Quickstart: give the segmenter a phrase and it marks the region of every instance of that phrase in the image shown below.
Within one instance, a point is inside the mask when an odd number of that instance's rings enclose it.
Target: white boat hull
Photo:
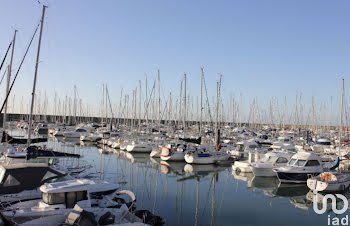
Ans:
[[[152,151],[152,147],[149,145],[142,144],[140,145],[127,145],[126,150],[129,152],[147,153],[150,153]]]

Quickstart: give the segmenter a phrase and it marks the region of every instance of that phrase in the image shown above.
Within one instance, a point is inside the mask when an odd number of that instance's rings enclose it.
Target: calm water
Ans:
[[[232,172],[232,168],[212,165],[188,165],[184,163],[170,163],[163,162],[158,159],[150,159],[149,154],[133,154],[121,151],[108,154],[101,151],[102,149],[96,146],[80,143],[78,139],[74,140],[66,140],[50,138],[48,146],[58,151],[63,151],[80,154],[84,156],[81,160],[74,160],[79,164],[84,164],[85,160],[92,166],[88,171],[91,176],[101,178],[111,182],[120,183],[123,189],[129,189],[133,191],[137,198],[138,209],[147,209],[163,217],[166,221],[166,225],[327,225],[327,215],[336,216],[332,211],[319,216],[313,211],[312,202],[307,199],[308,188],[304,186],[279,186],[278,180],[274,178],[256,178],[251,174],[237,174]]]

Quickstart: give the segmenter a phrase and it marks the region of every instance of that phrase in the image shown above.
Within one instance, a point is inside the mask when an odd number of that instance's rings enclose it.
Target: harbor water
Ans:
[[[290,185],[280,184],[277,178],[254,177],[253,173],[242,173],[234,172],[231,166],[221,166],[213,164],[207,165],[191,165],[184,162],[166,162],[156,158],[150,158],[148,154],[132,153],[90,143],[84,143],[76,139],[68,139],[49,137],[47,147],[59,151],[80,154],[83,158],[73,160],[75,165],[87,165],[86,171],[82,175],[87,178],[100,179],[120,184],[121,188],[132,190],[136,196],[138,209],[146,209],[164,218],[166,225],[310,225],[328,225],[328,220],[338,216],[330,210],[325,214],[317,215],[313,209],[313,194],[306,185]],[[14,130],[11,134],[25,136],[24,132]],[[346,216],[350,211],[346,211],[341,217]]]

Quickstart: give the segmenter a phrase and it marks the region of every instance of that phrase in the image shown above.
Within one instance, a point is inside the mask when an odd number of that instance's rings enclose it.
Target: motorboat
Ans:
[[[257,162],[262,158],[264,157],[267,152],[267,149],[263,148],[256,148],[252,150],[249,149],[246,153],[248,154],[248,158],[247,159],[245,158],[238,160],[236,160],[232,166],[232,169],[235,171],[245,172],[248,173],[252,173],[252,169],[251,164],[255,162]]]
[[[322,161],[321,157],[317,155],[312,152],[301,151],[293,155],[287,165],[277,168],[273,169],[281,183],[306,183],[307,179],[313,176],[316,176],[324,172],[322,165]]]
[[[89,127],[78,127],[78,128],[72,131],[67,131],[63,132],[63,136],[67,138],[80,138],[82,134],[83,135],[86,136],[88,135],[94,131],[94,129]]]
[[[233,150],[227,150],[227,154],[228,153],[234,158],[239,160],[246,159],[248,158],[249,152],[253,151],[266,150],[259,147],[259,145],[253,140],[250,140],[246,141],[240,141],[236,143],[236,148]]]
[[[60,171],[43,163],[17,163],[19,164],[0,165],[0,198],[2,206],[15,202],[27,200],[38,199],[41,197],[41,193],[38,188],[45,183],[50,182],[62,180],[72,179],[72,177],[67,176],[67,173],[63,171]]]
[[[277,175],[276,174],[273,170],[273,168],[279,167],[287,165],[287,164],[293,155],[293,153],[279,151],[281,152],[269,152],[265,154],[264,158],[263,158],[259,161],[251,164],[251,169],[255,176],[260,177],[274,177]]]
[[[332,145],[330,139],[326,138],[321,138],[316,141],[316,144],[311,147],[314,152],[322,152],[326,149],[331,149],[332,147]]]
[[[0,214],[9,221],[24,222],[29,219],[33,219],[43,217],[57,215],[65,215],[72,211],[73,207],[77,204],[82,208],[90,212],[92,212],[100,208],[106,208],[115,206],[118,203],[112,200],[116,195],[119,187],[117,184],[109,183],[104,181],[98,182],[86,179],[78,179],[74,180],[70,180],[61,182],[49,183],[43,185],[39,188],[42,194],[42,199],[26,201],[14,204],[7,208]]]
[[[242,160],[238,160],[233,163],[232,168],[233,171],[237,171],[249,173],[252,173],[252,169],[251,164],[255,162],[258,162],[261,157],[262,159],[266,152],[266,149],[264,152],[260,152],[260,153],[257,151],[254,152],[252,151],[248,153],[248,159]]]

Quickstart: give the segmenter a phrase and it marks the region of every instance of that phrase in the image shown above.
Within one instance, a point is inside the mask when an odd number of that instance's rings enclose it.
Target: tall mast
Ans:
[[[187,84],[186,73],[184,75],[184,114],[183,121],[184,131],[186,128],[186,124],[187,108],[186,97],[187,93],[186,95]]]
[[[161,125],[161,106],[160,91],[160,71],[158,68],[158,111],[159,127],[159,132],[161,128],[160,129]]]
[[[102,95],[102,99],[101,114],[101,123],[103,128],[104,116],[103,112],[104,108],[104,83],[103,86],[102,89],[103,87],[102,91],[103,91]]]
[[[37,78],[38,68],[40,57],[40,51],[42,35],[44,21],[45,11],[47,7],[48,6],[43,5],[42,15],[40,29],[39,42],[37,52],[36,64],[34,78],[32,94],[32,98],[31,103],[30,113],[28,129],[28,135],[27,146],[28,148],[31,142],[31,136],[32,122],[32,118],[34,103],[35,94],[36,86],[36,82]]]
[[[203,88],[203,81],[204,73],[203,68],[201,68],[201,72],[200,87],[200,120],[199,131],[199,135],[201,135],[202,128],[202,124],[203,110],[203,96],[202,98],[203,94],[202,96]]]
[[[11,77],[12,67],[14,52],[16,36],[17,30],[15,30],[14,33],[14,37],[13,37],[11,54],[10,63],[8,67],[7,85],[6,86],[6,95],[8,94],[9,90],[10,83]],[[4,131],[6,129],[7,113],[7,102],[6,100],[5,106],[3,120],[3,127]]]
[[[178,123],[179,125],[181,120],[182,114],[181,116],[182,112],[182,89],[183,81],[181,81],[180,86],[180,90],[179,105],[179,112],[178,119]]]
[[[343,117],[343,111],[344,95],[344,77],[342,80],[342,92],[341,101],[340,116],[340,127],[339,132],[340,130],[339,135],[339,144],[338,155],[340,159],[340,151],[341,145],[342,131],[343,127],[342,129]]]
[[[106,127],[107,129],[108,120],[107,116],[108,112],[107,113],[108,109],[107,111],[108,108],[107,103],[107,85],[106,83],[104,87],[105,89],[105,93],[104,91],[105,95],[105,98],[104,96],[105,100],[105,107],[104,105],[105,109],[105,115]]]
[[[139,126],[139,131],[141,131],[141,101],[142,95],[141,84],[141,80],[139,80],[139,110],[138,108],[139,114],[139,124],[138,122]]]
[[[76,96],[77,92],[76,89],[76,85],[74,85],[74,102],[73,111],[74,119],[74,123],[77,124],[77,94]]]
[[[145,103],[146,105],[145,109],[146,113],[146,124],[148,127],[148,84],[147,75],[145,75],[146,79],[145,77],[145,89],[146,99]]]
[[[219,81],[217,83],[217,94],[216,99],[217,97],[216,102],[216,130],[220,129],[219,128],[219,110],[220,98],[220,94],[221,80],[222,76],[220,73],[219,77]]]
[[[171,118],[172,104],[172,94],[170,91],[169,98],[169,105],[168,110],[169,108],[168,115],[168,130],[169,130],[171,123]]]

